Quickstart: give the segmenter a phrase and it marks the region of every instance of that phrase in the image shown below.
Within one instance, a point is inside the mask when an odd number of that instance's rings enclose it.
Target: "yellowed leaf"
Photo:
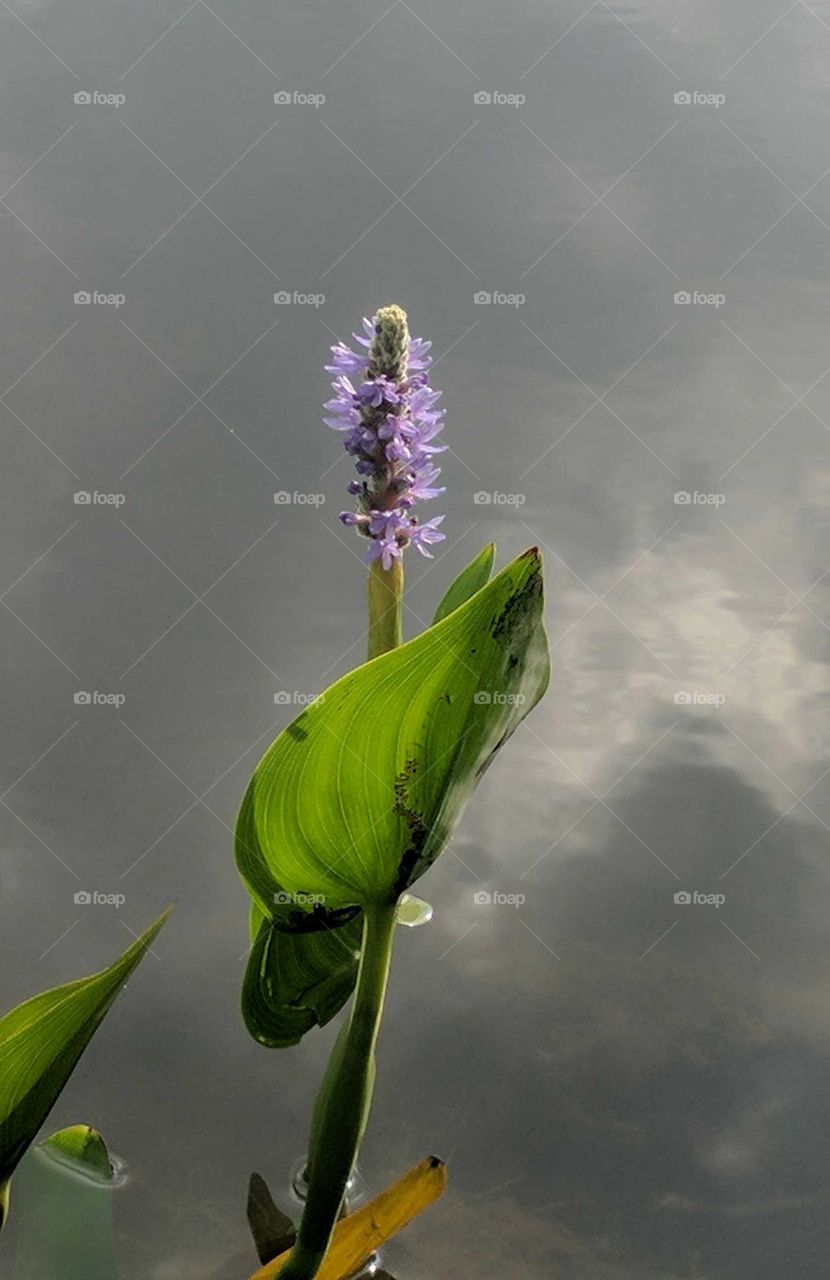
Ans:
[[[392,1237],[440,1197],[446,1187],[447,1169],[444,1162],[433,1156],[422,1161],[376,1197],[337,1223],[329,1250],[316,1280],[346,1280],[387,1240]],[[278,1277],[290,1254],[290,1249],[255,1272],[250,1280],[273,1280]]]

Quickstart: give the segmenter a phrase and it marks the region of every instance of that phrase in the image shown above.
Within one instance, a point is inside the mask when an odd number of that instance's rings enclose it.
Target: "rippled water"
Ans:
[[[178,908],[76,1071],[49,1124],[94,1123],[133,1171],[112,1205],[122,1280],[232,1280],[254,1269],[243,1213],[247,1178],[257,1168],[278,1192],[299,1155],[331,1032],[277,1055],[249,1040],[236,1011],[246,945],[246,902],[231,858],[229,826],[254,758],[305,698],[361,658],[363,586],[355,545],[336,522],[348,471],[320,417],[325,347],[378,305],[397,299],[433,344],[448,412],[446,542],[437,561],[411,563],[408,632],[415,634],[455,572],[491,537],[505,558],[536,542],[544,549],[555,672],[552,690],[489,774],[452,846],[418,889],[436,908],[429,927],[399,933],[364,1175],[375,1190],[431,1150],[449,1158],[451,1189],[388,1253],[399,1280],[510,1275],[511,1280],[817,1280],[827,1273],[828,1142],[828,520],[830,516],[828,281],[830,274],[830,3],[532,3],[259,4],[13,0],[0,16],[2,237],[3,605],[0,618],[6,661],[2,828],[1,1006],[106,963],[172,899]],[[77,891],[124,894],[121,907],[75,904]],[[13,1274],[18,1212],[0,1248],[6,1274]],[[76,692],[124,695],[124,704],[75,705]],[[124,503],[73,504],[77,492],[124,495]],[[476,903],[479,893],[525,896],[522,905]],[[72,100],[93,92],[125,95],[122,105]],[[77,290],[125,298],[76,306]],[[274,505],[275,491],[326,498]]]

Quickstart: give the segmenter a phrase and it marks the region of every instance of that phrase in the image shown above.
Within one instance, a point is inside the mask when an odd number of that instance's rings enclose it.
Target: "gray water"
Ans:
[[[374,1190],[432,1150],[450,1160],[450,1190],[387,1254],[399,1279],[517,1280],[815,1280],[826,1275],[830,1029],[828,640],[830,163],[830,2],[456,3],[429,0],[290,4],[12,0],[0,10],[3,518],[1,630],[5,650],[1,1006],[105,964],[171,900],[177,910],[83,1059],[49,1124],[94,1123],[132,1170],[115,1203],[122,1280],[197,1280],[254,1269],[243,1213],[248,1174],[258,1168],[278,1193],[299,1154],[332,1030],[279,1054],[248,1039],[236,1009],[246,946],[246,899],[233,865],[229,827],[251,767],[297,705],[362,658],[363,580],[356,541],[336,522],[349,472],[337,437],[320,423],[327,346],[380,304],[401,302],[416,333],[432,338],[447,409],[446,541],[433,564],[410,553],[408,634],[417,632],[454,574],[492,537],[503,560],[536,542],[544,549],[555,673],[551,692],[489,773],[451,847],[418,889],[436,908],[432,925],[398,937],[376,1103],[361,1165]],[[121,907],[74,903],[78,891],[125,895]],[[76,692],[124,695],[123,705],[75,705]],[[74,504],[77,492],[123,495],[123,503]],[[475,903],[479,893],[525,895],[523,905]],[[124,296],[124,302],[73,303],[76,291]],[[12,1274],[13,1225],[0,1250]],[[125,101],[73,102],[96,91]]]

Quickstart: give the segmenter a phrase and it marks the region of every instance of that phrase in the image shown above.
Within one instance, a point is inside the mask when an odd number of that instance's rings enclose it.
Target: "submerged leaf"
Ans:
[[[155,938],[169,914],[169,909],[108,968],[101,972],[38,994],[0,1018],[0,1189],[4,1188],[21,1158],[39,1130],[91,1038],[124,985]]]
[[[98,1131],[85,1124],[80,1124],[57,1131],[42,1144],[42,1149],[62,1162],[80,1168],[89,1175],[102,1181],[110,1181],[113,1176],[113,1168],[105,1140]]]
[[[417,638],[377,658],[340,679],[280,734],[258,765],[240,815],[237,848],[241,871],[260,908],[269,913],[269,897],[284,891],[293,904],[317,897],[320,911],[334,921],[344,909],[397,897],[424,872],[445,846],[474,787],[495,754],[544,693],[550,674],[543,622],[541,558],[535,548],[516,559],[485,586]]]

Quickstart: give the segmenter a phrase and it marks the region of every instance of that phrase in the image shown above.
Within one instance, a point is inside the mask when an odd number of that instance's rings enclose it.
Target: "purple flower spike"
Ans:
[[[446,491],[434,483],[440,473],[432,458],[447,447],[434,441],[443,428],[444,410],[434,408],[441,394],[429,387],[430,343],[409,335],[406,314],[397,305],[381,308],[371,320],[363,319],[364,335],[353,334],[354,341],[365,350],[356,352],[342,342],[332,347],[333,362],[325,368],[335,376],[332,385],[334,397],[326,402],[326,424],[344,434],[344,445],[362,479],[349,482],[348,491],[357,498],[357,512],[343,512],[339,518],[371,541],[366,556],[367,564],[379,560],[387,571],[407,546],[414,545],[423,555],[432,558],[428,547],[446,537],[437,527],[445,518],[440,515],[422,523],[411,510],[417,502],[430,500]]]

